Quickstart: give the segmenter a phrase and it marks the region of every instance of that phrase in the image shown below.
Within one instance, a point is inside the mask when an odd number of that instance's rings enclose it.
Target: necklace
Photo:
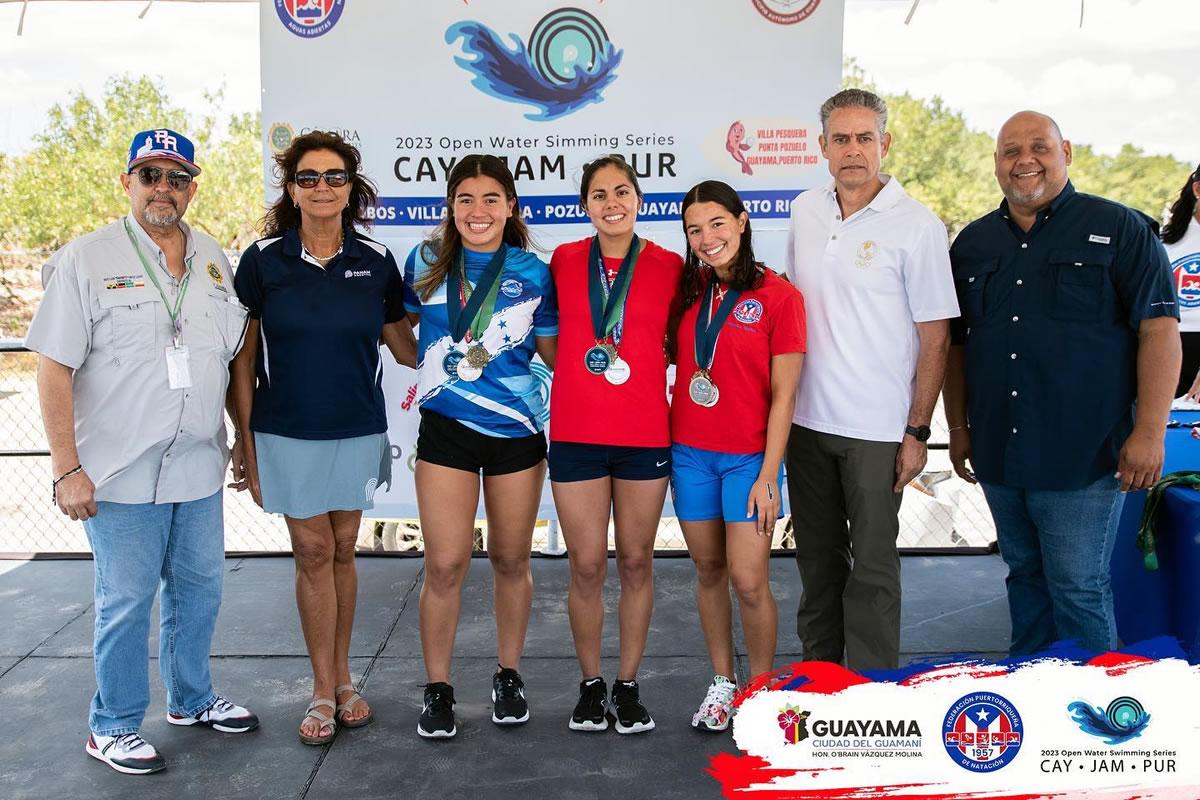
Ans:
[[[319,256],[314,253],[302,242],[302,246],[305,253],[324,267],[335,258],[342,253],[344,244],[344,230],[339,230],[338,246],[334,252],[328,256]]]

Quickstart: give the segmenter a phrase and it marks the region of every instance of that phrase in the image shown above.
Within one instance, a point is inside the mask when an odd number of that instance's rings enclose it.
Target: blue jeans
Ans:
[[[97,502],[98,514],[84,523],[94,555],[95,583],[95,609],[94,656],[97,690],[91,702],[89,726],[94,733],[111,736],[139,730],[149,701],[148,640],[151,610],[156,594],[160,600],[159,666],[171,713],[195,716],[214,701],[209,668],[209,652],[221,597],[224,563],[223,507],[221,490],[204,499],[171,504],[129,504]]]
[[[1067,640],[1091,652],[1105,652],[1118,646],[1109,567],[1124,497],[1115,478],[1107,477],[1078,490],[1026,490],[985,483],[982,487],[996,525],[998,544],[1009,571],[1006,581],[1012,626],[1011,655],[1019,657],[1035,653],[1058,641]]]

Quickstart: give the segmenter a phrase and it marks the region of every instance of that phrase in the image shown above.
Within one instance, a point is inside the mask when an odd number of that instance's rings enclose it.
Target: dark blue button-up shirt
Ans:
[[[950,250],[962,317],[952,326],[953,343],[964,346],[973,468],[980,481],[1027,489],[1079,489],[1116,470],[1120,450],[1132,429],[1137,386],[1138,327],[1141,320],[1164,316],[1178,317],[1169,263],[1147,217],[1118,203],[1076,192],[1069,181],[1026,233],[1009,218],[1007,203],[964,228]]]

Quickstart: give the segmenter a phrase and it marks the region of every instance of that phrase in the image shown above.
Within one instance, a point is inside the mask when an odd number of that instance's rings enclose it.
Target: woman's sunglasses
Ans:
[[[133,171],[137,174],[141,185],[148,187],[158,186],[165,173],[168,184],[171,189],[178,191],[185,189],[192,183],[193,179],[192,175],[183,170],[171,170],[167,171],[159,167],[149,166],[143,166]]]
[[[303,188],[315,188],[323,177],[329,188],[337,188],[346,185],[350,179],[348,171],[344,169],[335,169],[322,172],[312,170],[302,170],[297,172],[294,179],[295,184]]]

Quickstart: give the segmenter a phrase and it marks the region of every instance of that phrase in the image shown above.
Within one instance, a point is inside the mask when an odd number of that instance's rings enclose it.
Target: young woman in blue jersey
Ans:
[[[372,721],[372,710],[353,687],[348,660],[356,597],[355,547],[362,511],[371,507],[375,487],[390,480],[391,457],[381,381],[380,340],[385,331],[397,360],[415,362],[415,342],[405,314],[402,277],[388,249],[355,231],[355,225],[369,225],[367,211],[375,201],[375,189],[361,173],[360,153],[335,133],[313,132],[296,138],[276,159],[283,192],[264,218],[265,237],[244,251],[233,281],[239,300],[250,310],[245,345],[232,364],[232,392],[244,448],[244,463],[233,468],[265,511],[284,514],[296,563],[296,597],[313,673],[313,698],[298,731],[305,744],[324,744],[333,738],[337,726],[360,727]]]
[[[417,443],[416,490],[425,551],[425,573],[420,598],[420,632],[428,680],[417,730],[422,737],[448,737],[456,735],[450,670],[463,582],[470,564],[481,481],[488,525],[487,549],[493,572],[499,666],[492,683],[493,723],[521,724],[530,718],[519,668],[532,601],[530,552],[545,470],[544,407],[540,384],[529,364],[535,352],[553,369],[557,332],[557,312],[547,265],[525,250],[529,241],[511,172],[501,160],[491,155],[467,155],[450,171],[446,196],[447,216],[431,238],[412,250],[405,265],[410,321],[419,322],[418,391],[421,419]]]
[[[718,732],[728,728],[735,685],[730,588],[737,594],[752,675],[771,671],[776,643],[777,612],[769,581],[769,556],[781,495],[782,466],[806,342],[804,307],[800,291],[753,258],[750,218],[736,191],[721,181],[704,181],[687,192],[681,208],[688,249],[681,286],[683,312],[675,334],[677,371],[671,409],[674,508],[697,571],[697,608],[715,676],[691,722],[694,728]]]

